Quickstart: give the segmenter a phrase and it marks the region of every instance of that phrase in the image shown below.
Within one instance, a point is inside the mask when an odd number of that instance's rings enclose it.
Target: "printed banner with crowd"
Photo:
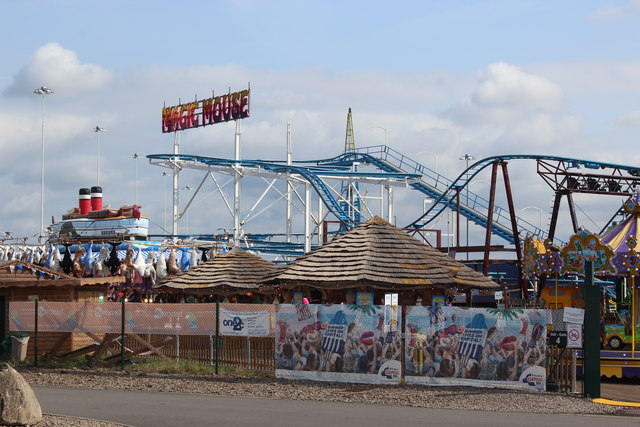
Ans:
[[[546,311],[521,309],[505,310],[471,308],[414,306],[406,308],[405,379],[408,384],[497,387],[544,391],[546,386],[546,327],[549,321]]]
[[[401,379],[401,335],[399,330],[400,310],[398,306],[349,305],[281,304],[276,314],[276,376],[280,378],[385,384],[398,384]]]

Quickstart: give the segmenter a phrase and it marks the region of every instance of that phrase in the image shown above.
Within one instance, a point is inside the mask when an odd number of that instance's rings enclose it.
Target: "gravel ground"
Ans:
[[[161,374],[113,370],[55,369],[18,368],[21,374],[30,385],[64,387],[140,391],[208,394],[222,396],[260,397],[264,398],[312,400],[446,409],[559,414],[585,414],[626,415],[626,409],[595,403],[588,399],[559,393],[532,393],[519,391],[465,387],[431,387],[406,385],[396,386],[386,386],[282,380],[278,379],[227,375],[218,377],[201,375],[175,374]],[[46,415],[41,426],[117,426],[117,424]]]

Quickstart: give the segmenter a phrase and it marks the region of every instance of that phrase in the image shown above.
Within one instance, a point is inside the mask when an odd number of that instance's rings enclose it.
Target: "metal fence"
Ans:
[[[273,370],[273,339],[275,328],[275,306],[271,305],[217,303],[211,304],[159,304],[108,302],[103,303],[81,302],[36,302],[11,302],[9,308],[10,332],[32,332],[27,354],[34,357],[35,364],[43,354],[50,361],[71,359],[80,356],[85,356],[91,366],[123,362],[132,357],[146,357],[162,359],[167,361],[186,359],[217,366],[229,366],[258,370]]]
[[[367,354],[370,346],[374,358],[385,353],[391,342],[400,353],[402,377],[408,382],[431,384],[463,384],[508,382],[515,387],[529,374],[530,382],[539,386],[540,375],[556,382],[560,391],[575,391],[575,351],[545,346],[546,324],[551,323],[556,331],[565,329],[561,310],[493,309],[465,309],[453,307],[397,307],[397,311],[387,312],[385,307],[333,306],[308,306],[309,316],[301,316],[301,306],[221,303],[165,304],[109,302],[101,303],[79,302],[36,302],[11,302],[9,308],[10,332],[27,332],[31,335],[27,353],[36,362],[44,356],[51,362],[84,356],[90,366],[124,363],[132,357],[145,357],[168,361],[189,360],[214,366],[276,372],[276,360],[287,340],[319,339],[320,346],[328,346],[324,337],[327,331],[342,327],[333,339],[347,349]],[[349,355],[340,353],[342,346],[333,351],[349,366]],[[346,317],[337,323],[339,309]],[[301,358],[306,349],[301,342]],[[309,373],[306,367],[299,372]]]

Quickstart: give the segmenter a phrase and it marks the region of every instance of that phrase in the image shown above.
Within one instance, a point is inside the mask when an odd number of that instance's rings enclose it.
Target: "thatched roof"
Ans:
[[[200,294],[208,293],[223,295],[258,290],[265,277],[274,275],[279,270],[278,266],[255,255],[243,251],[235,246],[230,252],[207,261],[195,267],[170,277],[164,282],[159,283],[153,288],[171,288],[189,293]]]
[[[378,217],[375,217],[319,248],[297,259],[289,264],[273,278],[273,282],[285,285],[301,284],[321,288],[335,289],[362,286],[384,289],[393,289],[397,290],[435,287],[469,289],[467,288],[488,289],[500,288],[498,284],[482,274],[475,271],[426,244],[410,236],[402,230]]]

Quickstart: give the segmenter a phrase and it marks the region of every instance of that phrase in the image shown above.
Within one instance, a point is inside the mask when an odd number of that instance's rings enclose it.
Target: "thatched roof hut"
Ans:
[[[154,288],[159,289],[171,289],[189,294],[208,295],[227,295],[259,291],[265,277],[274,275],[279,270],[278,266],[257,256],[235,247],[227,253],[213,258],[195,267],[170,277],[167,281],[158,283]]]
[[[428,245],[410,236],[401,229],[378,217],[375,217],[319,248],[293,261],[274,277],[273,281],[281,285],[301,285],[318,288],[335,289],[362,287],[395,291],[434,288],[467,290],[472,289],[496,289],[500,286],[484,275],[471,269]]]

